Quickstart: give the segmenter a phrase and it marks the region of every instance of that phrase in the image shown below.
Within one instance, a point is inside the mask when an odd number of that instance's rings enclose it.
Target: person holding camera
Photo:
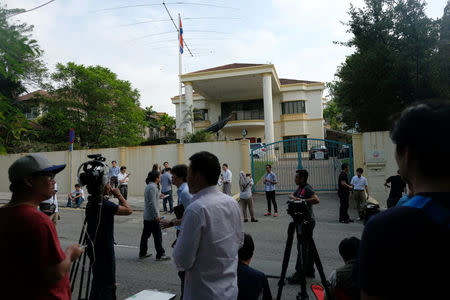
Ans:
[[[10,201],[0,209],[0,299],[52,299],[69,300],[71,296],[70,284],[68,273],[72,263],[84,252],[77,243],[68,247],[64,253],[61,248],[55,227],[47,215],[37,210],[37,206],[43,201],[48,199],[54,195],[55,175],[64,169],[65,165],[53,165],[43,154],[29,154],[18,159],[10,166],[8,171],[12,196]]]
[[[297,190],[289,196],[290,199],[296,201],[305,201],[308,213],[308,216],[304,217],[307,224],[304,229],[309,230],[308,235],[313,236],[313,230],[315,226],[315,219],[312,206],[318,204],[320,201],[313,189],[307,182],[309,174],[306,169],[296,170],[295,182],[298,186]],[[298,254],[295,268],[296,272],[288,278],[288,284],[299,284],[304,278],[304,276],[314,278],[315,276],[313,250],[311,240],[307,238],[303,238],[300,244],[298,240],[297,246]]]
[[[114,239],[114,215],[128,215],[132,214],[132,210],[125,198],[122,195],[118,188],[112,188],[109,182],[104,187],[103,191],[103,196],[99,204],[89,198],[86,209],[87,231],[89,238],[87,253],[92,265],[92,273],[93,277],[89,300],[112,300],[116,299],[115,262]],[[119,204],[116,204],[109,200],[110,194],[119,200]]]
[[[258,222],[254,215],[253,204],[253,200],[252,193],[251,189],[254,183],[253,179],[251,178],[251,174],[246,174],[242,171],[240,171],[239,183],[240,189],[240,203],[244,218],[244,222],[248,222],[247,213],[247,205],[250,213],[251,221],[252,222]]]

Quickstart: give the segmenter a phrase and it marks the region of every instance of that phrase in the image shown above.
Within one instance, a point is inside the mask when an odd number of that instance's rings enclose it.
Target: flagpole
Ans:
[[[182,125],[183,118],[182,113],[182,84],[181,80],[182,70],[182,56],[181,49],[182,45],[181,36],[181,20],[180,13],[178,13],[179,20],[178,35],[178,47],[177,47],[179,59],[179,114],[180,118],[179,122],[180,130],[179,129],[180,135],[180,143],[183,143],[183,129],[181,125]]]

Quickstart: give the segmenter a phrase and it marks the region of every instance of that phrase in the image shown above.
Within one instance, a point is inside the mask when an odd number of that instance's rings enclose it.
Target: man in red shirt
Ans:
[[[51,197],[54,193],[55,175],[64,169],[65,165],[52,165],[45,156],[38,154],[31,154],[20,158],[11,165],[8,171],[11,184],[12,197],[8,204],[0,208],[0,297],[5,300],[14,299],[70,299],[71,295],[68,274],[72,261],[76,260],[83,252],[78,244],[71,245],[63,253],[58,239],[55,227],[48,216],[36,209],[39,203]]]

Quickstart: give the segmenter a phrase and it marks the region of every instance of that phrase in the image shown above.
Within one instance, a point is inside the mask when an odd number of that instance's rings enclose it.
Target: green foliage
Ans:
[[[145,113],[139,108],[139,94],[137,90],[132,88],[130,82],[118,79],[116,74],[101,66],[88,66],[80,65],[70,62],[65,65],[57,64],[55,73],[51,75],[57,86],[50,91],[51,97],[43,100],[48,108],[48,112],[38,122],[47,129],[40,134],[40,142],[57,143],[67,140],[69,129],[74,128],[76,136],[76,140],[81,146],[90,148],[128,146],[139,145],[143,139]]]
[[[323,111],[323,116],[326,122],[330,125],[331,129],[338,130],[342,130],[343,128],[342,116],[335,101],[333,100],[328,100],[330,101],[326,102],[325,107]]]
[[[439,39],[438,48],[432,63],[433,77],[433,82],[432,80],[433,87],[436,91],[439,97],[445,99],[450,99],[450,1],[447,1],[447,5],[444,9],[444,13],[439,23]]]
[[[171,137],[175,135],[175,128],[176,120],[174,117],[170,116],[166,113],[159,114],[155,111],[154,111],[152,106],[145,108],[145,118],[146,126],[151,129],[155,129],[159,132],[164,132],[164,136],[168,136]]]
[[[254,158],[253,163],[253,178],[256,185],[262,177],[263,177],[266,172],[266,165],[268,164],[272,165],[273,163],[272,161],[264,160],[255,160]]]
[[[9,10],[0,6],[0,154],[5,154],[7,150],[14,148],[16,141],[30,134],[30,128],[28,122],[21,111],[19,103],[15,100],[17,96],[25,91],[24,84],[30,83],[39,84],[45,76],[46,69],[41,59],[42,51],[35,40],[31,39],[31,34],[33,27],[23,23],[17,23],[11,24],[7,17],[21,10]]]
[[[184,137],[183,141],[185,142],[183,143],[196,143],[207,142],[211,142],[215,140],[215,135],[209,132],[206,132],[202,130],[200,130],[190,134],[192,133],[187,133]]]
[[[432,73],[431,64],[438,40],[438,22],[427,17],[424,12],[425,2],[421,0],[365,0],[365,6],[360,9],[351,6],[349,13],[348,31],[353,35],[349,41],[341,44],[355,49],[355,53],[347,57],[345,62],[339,67],[336,74],[336,80],[329,85],[331,95],[333,99],[345,125],[345,129],[352,128],[357,120],[362,131],[385,130],[390,127],[389,116],[399,112],[408,105],[416,101],[436,97],[436,91],[432,87]]]

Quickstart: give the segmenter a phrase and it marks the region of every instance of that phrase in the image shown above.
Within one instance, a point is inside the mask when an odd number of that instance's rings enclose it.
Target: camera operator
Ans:
[[[296,172],[295,182],[298,186],[297,190],[293,193],[290,194],[290,199],[296,201],[304,200],[306,202],[307,210],[307,216],[304,218],[307,223],[307,227],[303,227],[302,234],[308,229],[312,239],[313,230],[315,226],[315,220],[312,205],[318,204],[320,202],[318,197],[311,186],[307,182],[309,174],[307,170],[303,169]],[[312,247],[310,239],[302,239],[301,246],[298,240],[297,247],[298,253],[296,265],[295,267],[296,271],[293,275],[288,278],[288,284],[299,284],[305,278],[303,276],[315,278],[314,261],[311,247]]]
[[[12,195],[11,199],[5,206],[0,208],[0,299],[55,299],[66,300],[70,299],[70,286],[68,274],[72,262],[78,258],[83,252],[78,244],[71,245],[63,253],[54,225],[47,215],[37,210],[37,206],[43,201],[54,195],[55,175],[64,169],[66,165],[52,165],[45,156],[38,154],[31,154],[20,158],[13,163],[8,170]]]
[[[132,210],[127,202],[120,192],[118,188],[112,188],[110,184],[106,183],[104,187],[104,196],[99,203],[92,200],[88,202],[86,210],[87,226],[87,230],[89,237],[87,252],[91,261],[93,276],[92,285],[89,300],[112,300],[116,299],[115,264],[114,239],[113,237],[114,231],[114,215],[130,215]],[[110,201],[108,197],[111,194],[118,199],[119,203],[118,205]]]

